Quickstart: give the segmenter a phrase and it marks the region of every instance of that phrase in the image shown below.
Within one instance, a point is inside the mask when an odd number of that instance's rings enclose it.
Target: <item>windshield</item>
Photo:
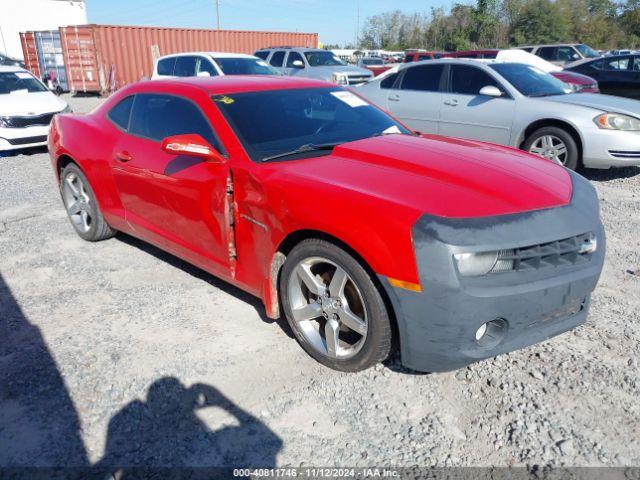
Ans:
[[[310,66],[314,67],[321,66],[329,66],[344,65],[344,63],[330,51],[308,51],[304,53]]]
[[[43,92],[48,90],[40,82],[28,72],[0,72],[0,94],[11,94],[24,93]]]
[[[526,96],[531,97],[538,97],[556,95],[562,95],[567,93],[571,93],[572,89],[568,85],[549,74],[535,67],[523,64],[509,63],[496,63],[489,66],[496,71],[521,93]]]
[[[277,90],[232,94],[211,97],[230,124],[251,158],[256,162],[310,145],[320,145],[337,144],[362,139],[381,134],[396,133],[410,134],[409,131],[386,114],[349,91],[337,88],[324,88]],[[329,149],[325,152],[301,152],[286,158],[317,156],[330,153]]]
[[[586,45],[582,44],[579,44],[574,47],[586,58],[596,58],[601,56],[601,55],[590,47]]]
[[[364,58],[360,60],[363,65],[384,65],[383,59],[379,58]]]
[[[213,58],[225,75],[279,75],[279,72],[262,60],[257,58],[217,58]]]

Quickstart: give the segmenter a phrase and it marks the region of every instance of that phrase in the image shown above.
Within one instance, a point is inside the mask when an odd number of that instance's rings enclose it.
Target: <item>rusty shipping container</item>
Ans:
[[[311,33],[189,29],[175,28],[95,25],[82,25],[60,27],[61,40],[70,91],[76,92],[109,92],[128,84],[151,76],[154,60],[158,56],[189,51],[214,51],[240,53],[252,53],[259,48],[278,45],[313,47],[318,46],[318,34]]]
[[[21,42],[23,53],[25,68],[38,78],[42,78],[41,72],[38,60],[36,41],[34,32],[25,32],[20,34]]]

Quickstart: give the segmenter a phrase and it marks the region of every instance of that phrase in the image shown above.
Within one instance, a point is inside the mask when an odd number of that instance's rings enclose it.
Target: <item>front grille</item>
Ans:
[[[569,265],[579,265],[589,261],[595,248],[595,236],[591,232],[551,242],[513,249],[500,251],[495,265],[490,273],[496,273],[513,271],[536,270],[548,267],[557,267]]]
[[[349,75],[348,78],[348,84],[350,85],[354,85],[362,83],[367,81],[373,78],[369,75]]]
[[[43,135],[41,136],[36,136],[19,138],[11,139],[5,139],[12,145],[24,145],[36,143],[42,143],[47,141],[47,135]]]
[[[613,157],[620,158],[632,158],[630,159],[640,158],[640,151],[627,151],[609,150],[609,152]]]
[[[46,126],[50,124],[55,113],[48,113],[43,115],[33,116],[19,116],[3,117],[3,123],[6,128],[23,128],[33,126]]]

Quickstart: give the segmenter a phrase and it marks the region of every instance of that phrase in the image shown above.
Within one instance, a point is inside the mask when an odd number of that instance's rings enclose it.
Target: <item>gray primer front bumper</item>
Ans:
[[[478,218],[450,219],[425,215],[413,227],[413,238],[422,291],[417,293],[392,287],[385,277],[380,277],[395,309],[399,329],[402,363],[412,369],[432,372],[453,370],[479,360],[528,346],[569,330],[585,322],[589,306],[589,298],[596,285],[603,266],[605,250],[605,234],[599,215],[598,198],[592,185],[579,175],[571,173],[573,184],[573,198],[567,206],[518,214]],[[550,266],[534,270],[491,274],[480,277],[463,277],[456,271],[454,253],[508,249],[545,243],[587,233],[594,232],[599,246],[588,262],[580,265]],[[482,324],[497,318],[507,319],[508,327],[502,342],[491,348],[480,346],[475,339],[475,332]],[[563,313],[570,304],[581,304],[582,308],[576,313]]]

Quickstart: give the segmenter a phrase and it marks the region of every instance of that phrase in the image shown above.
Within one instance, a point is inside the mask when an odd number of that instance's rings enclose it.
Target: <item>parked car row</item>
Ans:
[[[391,113],[413,129],[425,133],[485,141],[520,148],[574,169],[580,166],[599,168],[640,164],[640,102],[624,98],[585,93],[575,94],[561,81],[535,67],[523,64],[487,60],[457,59],[442,59],[405,64],[358,88],[358,93]]]

